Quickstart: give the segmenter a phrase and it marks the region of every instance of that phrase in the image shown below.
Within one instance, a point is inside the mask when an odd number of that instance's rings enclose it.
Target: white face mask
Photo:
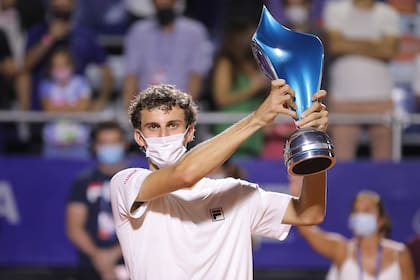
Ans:
[[[353,232],[356,236],[360,236],[364,237],[369,236],[373,234],[377,231],[377,220],[375,215],[368,213],[354,213],[350,215],[349,222],[349,227]]]
[[[147,145],[146,152],[146,157],[150,159],[153,164],[160,168],[167,167],[173,165],[183,156],[187,149],[184,145],[184,138],[189,128],[184,133],[163,137],[144,137],[142,133],[140,132],[141,135],[144,139]]]
[[[291,24],[298,25],[305,23],[308,19],[309,17],[309,13],[307,9],[303,6],[297,5],[292,5],[288,7],[287,7],[284,12],[288,19]]]

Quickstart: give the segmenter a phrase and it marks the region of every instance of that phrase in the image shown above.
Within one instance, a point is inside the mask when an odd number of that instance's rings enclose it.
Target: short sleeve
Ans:
[[[142,184],[144,180],[152,171],[140,168],[131,168],[122,171],[113,176],[111,180],[111,203],[114,204],[113,209],[117,209],[119,216],[128,216],[134,218],[139,218],[143,215],[146,210],[146,203],[141,205],[133,211],[130,210],[134,204],[140,190]]]
[[[281,240],[285,239],[290,231],[291,225],[282,223],[287,208],[291,199],[291,195],[273,192],[268,192],[258,187],[256,187],[248,201],[249,205],[251,222],[250,220],[251,230],[253,234]]]
[[[86,188],[87,188],[86,184],[86,180],[84,180],[84,179],[80,177],[75,179],[70,190],[68,198],[68,203],[75,203],[73,202],[87,204]]]

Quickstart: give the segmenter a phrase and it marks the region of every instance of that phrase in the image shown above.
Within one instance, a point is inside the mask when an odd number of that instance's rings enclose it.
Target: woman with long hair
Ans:
[[[223,112],[248,113],[254,111],[261,103],[269,87],[269,81],[260,70],[253,56],[251,46],[251,39],[256,27],[255,25],[247,22],[236,21],[229,25],[224,34],[221,45],[215,59],[213,70],[211,76],[211,85],[212,99],[217,110]],[[235,156],[246,157],[260,156],[264,141],[262,132],[257,132],[240,146],[238,150],[235,152]],[[219,133],[232,124],[220,124],[215,126],[214,133]]]
[[[412,262],[408,251],[404,244],[388,239],[390,231],[390,221],[386,213],[383,202],[377,193],[370,191],[362,191],[358,193],[353,201],[351,213],[349,219],[349,226],[353,233],[353,238],[348,239],[341,235],[336,233],[326,232],[319,228],[314,226],[306,227],[298,227],[299,232],[308,242],[315,251],[332,261],[333,264],[327,275],[327,279],[332,280],[369,280],[373,279],[390,280],[414,280],[414,272]]]

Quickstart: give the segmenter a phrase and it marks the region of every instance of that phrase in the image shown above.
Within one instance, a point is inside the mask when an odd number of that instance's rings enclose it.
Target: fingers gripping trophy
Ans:
[[[281,25],[270,13],[264,5],[258,27],[252,38],[252,50],[255,58],[260,68],[269,79],[284,79],[291,87],[295,93],[296,112],[299,120],[304,111],[312,105],[312,95],[319,90],[322,75],[323,53],[323,46],[321,40],[314,35],[310,34],[295,32]],[[318,173],[327,170],[335,164],[334,147],[330,138],[325,132],[312,128],[300,128],[288,138],[283,151],[285,164],[290,175],[306,175]]]

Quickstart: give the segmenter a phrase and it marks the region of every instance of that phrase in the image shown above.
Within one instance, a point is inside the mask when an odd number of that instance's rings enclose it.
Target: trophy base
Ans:
[[[307,175],[319,173],[325,171],[334,166],[336,160],[334,154],[334,148],[331,140],[325,132],[310,128],[304,128],[296,131],[286,142],[284,152],[284,161],[289,174],[294,175]]]

